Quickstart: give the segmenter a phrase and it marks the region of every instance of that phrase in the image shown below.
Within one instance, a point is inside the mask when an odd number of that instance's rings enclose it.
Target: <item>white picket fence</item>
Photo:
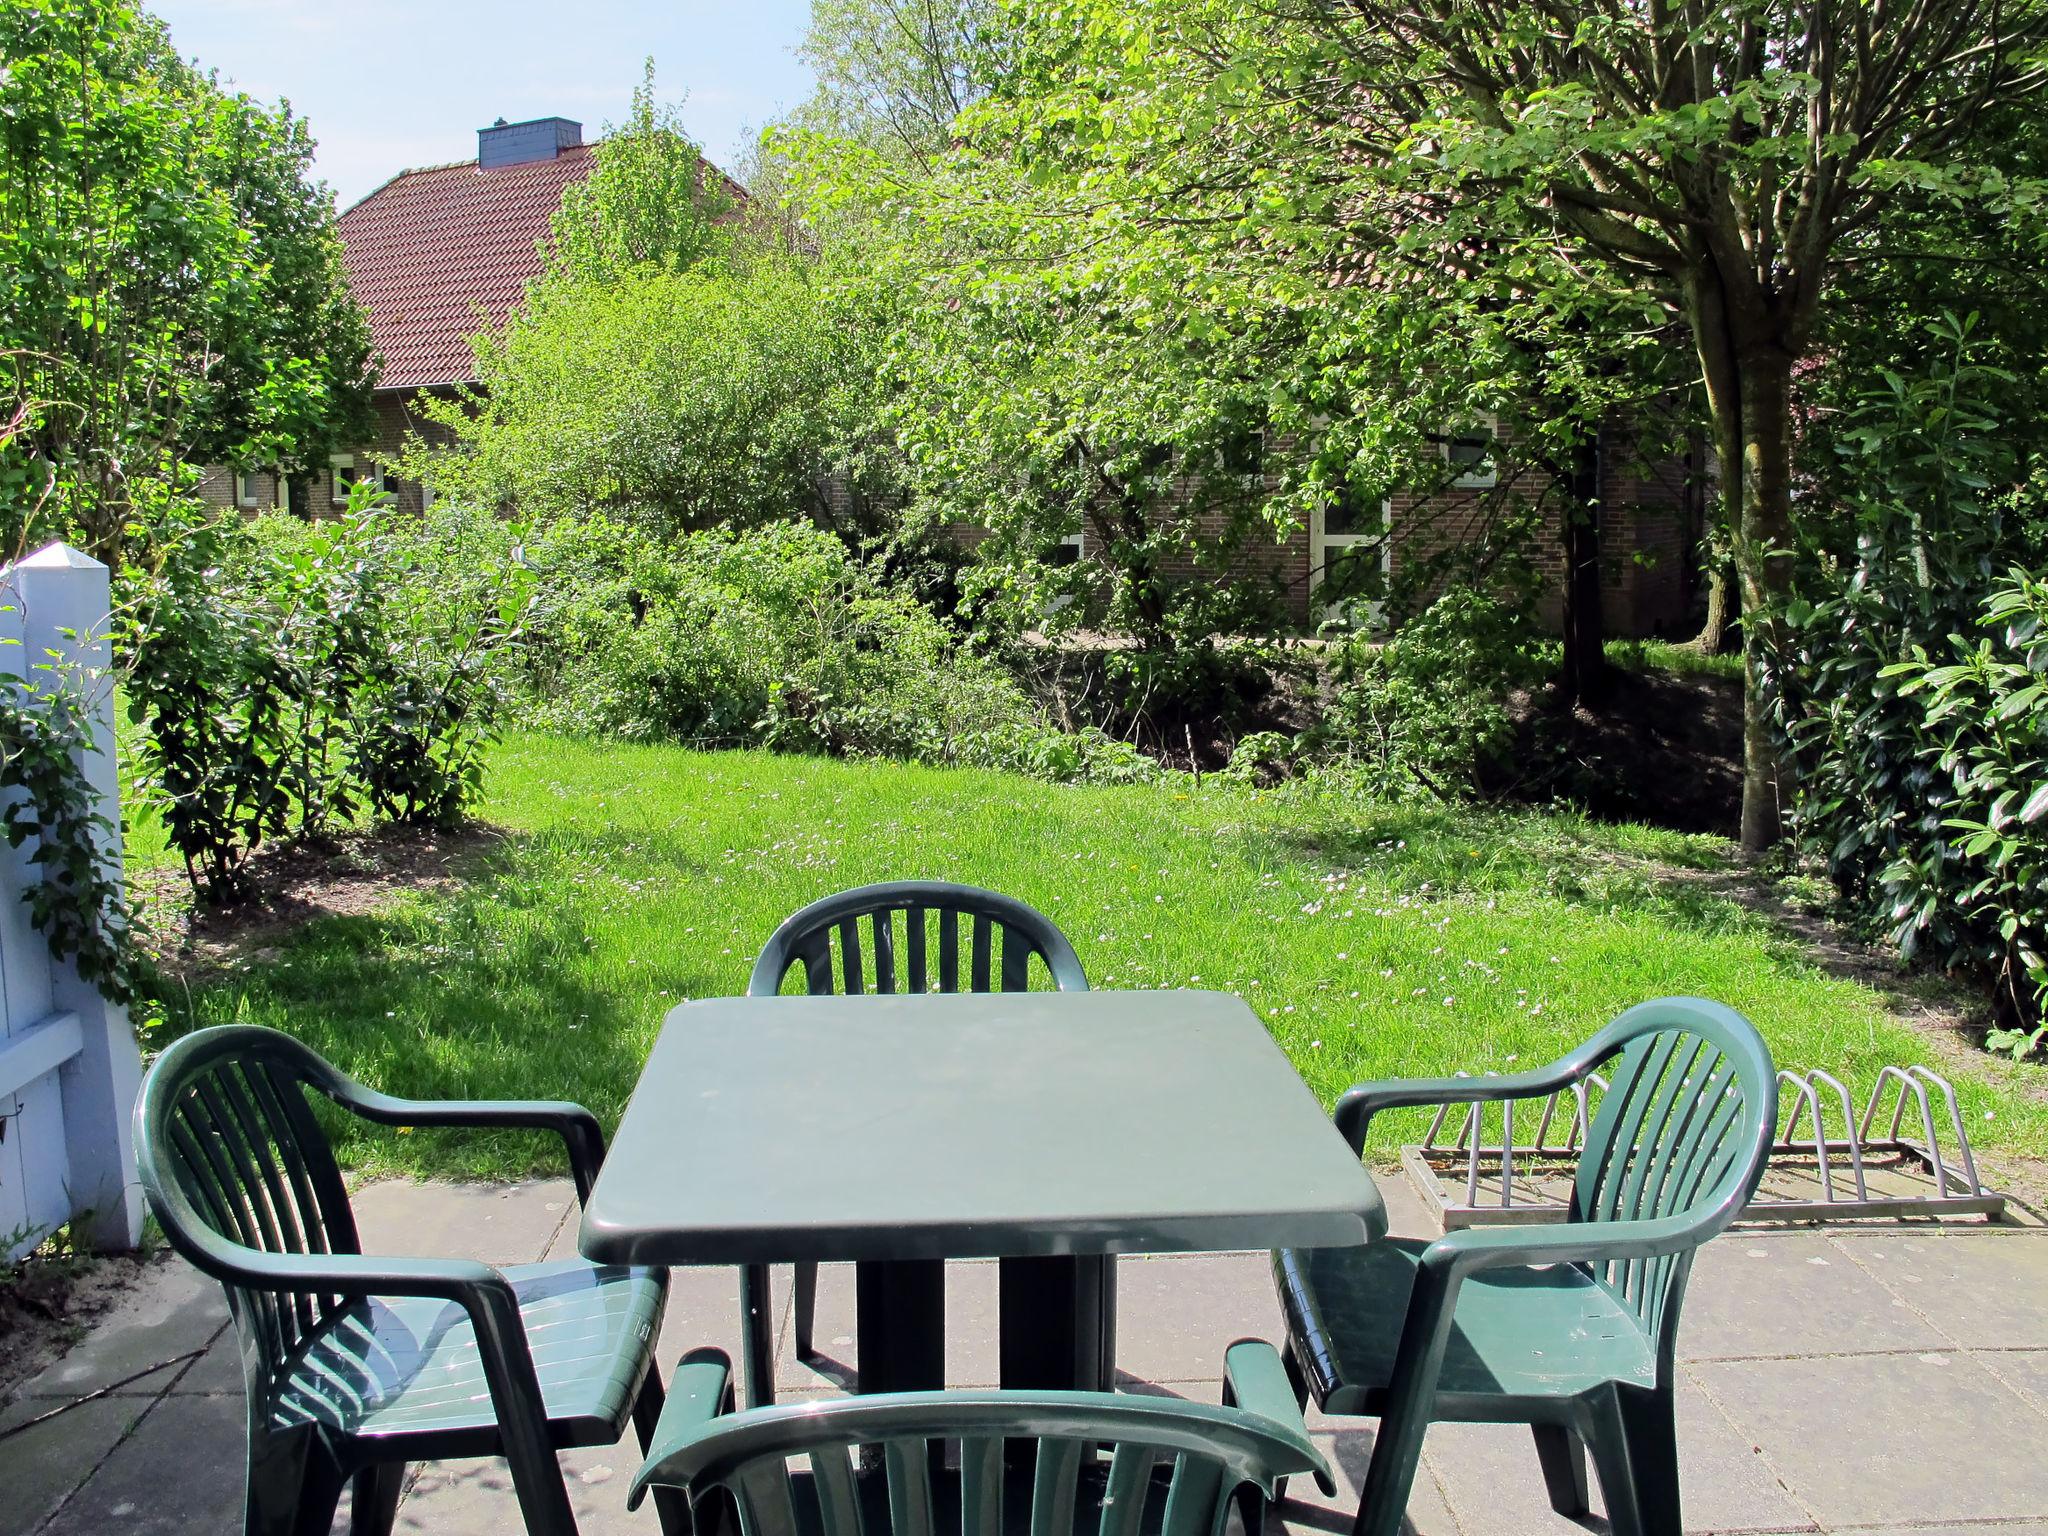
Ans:
[[[21,895],[41,877],[30,859],[34,844],[10,851],[0,841],[0,1258],[12,1258],[66,1222],[80,1242],[102,1249],[133,1247],[141,1235],[142,1207],[134,1166],[131,1117],[140,1077],[139,1050],[124,1008],[111,1004],[68,963],[54,960]],[[89,694],[94,740],[83,764],[112,827],[120,827],[109,658],[104,634],[111,602],[107,567],[68,545],[55,543],[0,571],[0,669],[22,677],[57,660],[58,671],[32,673],[41,687],[58,677]],[[111,852],[121,855],[117,831]]]

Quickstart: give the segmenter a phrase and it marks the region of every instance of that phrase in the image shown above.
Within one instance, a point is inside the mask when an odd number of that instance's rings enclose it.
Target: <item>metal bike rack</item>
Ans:
[[[1859,1118],[1848,1086],[1823,1068],[1779,1070],[1780,1127],[1763,1180],[1742,1218],[1750,1221],[1999,1218],[2007,1197],[1982,1185],[1959,1106],[1950,1083],[1924,1065],[1883,1067]],[[1548,1097],[1533,1117],[1526,1103],[1519,1119],[1534,1132],[1517,1140],[1515,1104],[1438,1107],[1422,1142],[1401,1148],[1402,1168],[1443,1229],[1564,1219],[1579,1150],[1608,1081],[1598,1074]]]

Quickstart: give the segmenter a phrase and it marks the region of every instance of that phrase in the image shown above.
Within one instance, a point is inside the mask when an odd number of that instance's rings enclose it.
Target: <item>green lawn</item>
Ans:
[[[421,1096],[564,1096],[616,1119],[665,1010],[679,999],[741,991],[755,950],[782,915],[824,892],[871,880],[919,876],[973,881],[1024,897],[1064,927],[1099,987],[1203,987],[1239,991],[1326,1101],[1361,1077],[1532,1066],[1632,1002],[1669,992],[1723,999],[1759,1022],[1783,1063],[1828,1064],[1861,1088],[1883,1063],[1930,1056],[1871,989],[1827,977],[1763,919],[1706,890],[1696,875],[1720,867],[1723,842],[1541,813],[1485,814],[1212,789],[1055,787],[999,774],[583,743],[519,734],[496,752],[485,819],[510,835],[458,889],[411,894],[374,916],[324,919],[272,940],[228,977],[170,993],[171,1028],[238,1019],[285,1027],[378,1087]],[[550,1165],[552,1150],[523,1138],[351,1132],[346,1155],[363,1167],[490,1176]],[[1984,1059],[1968,1068],[1965,1107],[1979,1142],[2035,1154],[2048,1147],[2048,1072]],[[143,828],[133,848],[140,863],[154,856]],[[1389,1119],[1389,1142],[1415,1127]]]

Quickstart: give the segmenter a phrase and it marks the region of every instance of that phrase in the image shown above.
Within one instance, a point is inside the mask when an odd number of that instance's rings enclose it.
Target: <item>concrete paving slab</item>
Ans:
[[[0,1443],[0,1536],[29,1536],[79,1487],[150,1408],[149,1400],[114,1395],[83,1405]],[[8,1429],[53,1406],[48,1402],[25,1398],[0,1413],[0,1430]]]
[[[2048,1428],[2048,1419],[1969,1356],[1960,1352],[1697,1363],[1686,1368],[1766,1457],[1796,1499],[1828,1529],[1861,1524],[2048,1518],[2048,1464],[2037,1457],[1988,1454],[1987,1447],[2033,1444]]]
[[[696,1348],[715,1347],[724,1350],[739,1371],[742,1361],[738,1271],[722,1268],[679,1268],[671,1271],[669,1294],[655,1357],[665,1381],[683,1355]],[[786,1304],[779,1304],[778,1326]]]
[[[1413,1184],[1401,1170],[1375,1170],[1373,1177],[1387,1209],[1390,1235],[1406,1237],[1432,1239],[1443,1234],[1442,1230]]]
[[[420,1467],[399,1507],[395,1530],[408,1536],[506,1536],[523,1528],[509,1470],[501,1458],[434,1462]],[[626,1510],[627,1493],[640,1461],[637,1443],[630,1438],[619,1446],[566,1452],[560,1457],[572,1507],[581,1536],[658,1536],[660,1528],[651,1499],[636,1513]]]
[[[2048,1348],[2048,1308],[2040,1303],[2048,1294],[2048,1236],[2031,1232],[1978,1230],[1937,1235],[1871,1235],[1837,1245],[1875,1278],[1961,1346],[1968,1349]]]
[[[1285,1337],[1266,1252],[1241,1254],[1197,1255],[1122,1260],[1118,1270],[1117,1366],[1119,1370],[1144,1379],[1166,1381],[1220,1381],[1224,1351],[1235,1340],[1254,1335],[1276,1342]]]
[[[1685,1528],[1689,1531],[1750,1532],[1818,1529],[1806,1511],[1790,1497],[1748,1438],[1736,1431],[1697,1386],[1685,1380],[1678,1394],[1679,1445]],[[1523,1425],[1433,1424],[1425,1444],[1447,1498],[1468,1536],[1518,1536],[1522,1533],[1569,1533],[1584,1529],[1550,1509],[1530,1430]],[[1593,1512],[1604,1514],[1605,1502],[1591,1469]]]
[[[170,1253],[151,1263],[139,1279],[64,1356],[22,1386],[17,1396],[74,1399],[195,1350],[204,1349],[227,1324],[228,1316],[222,1288]],[[168,1384],[170,1371],[157,1371],[123,1389],[146,1394]]]
[[[1373,1445],[1372,1431],[1367,1425],[1324,1422],[1312,1431],[1312,1439],[1331,1464],[1338,1486],[1335,1496],[1325,1495],[1310,1477],[1290,1479],[1286,1501],[1273,1512],[1287,1531],[1298,1533],[1328,1532],[1347,1536],[1355,1516]],[[1406,1512],[1406,1527],[1411,1536],[1461,1536],[1465,1529],[1450,1508],[1428,1459],[1430,1447],[1426,1441],[1424,1463],[1418,1469]]]
[[[547,1254],[559,1230],[576,1209],[573,1186],[568,1179],[532,1180],[508,1185],[387,1179],[362,1184],[350,1194],[364,1251],[396,1256],[471,1257],[490,1264],[533,1263]]]
[[[239,1399],[244,1389],[240,1358],[240,1345],[235,1329],[229,1325],[216,1337],[203,1355],[183,1368],[168,1384],[167,1390],[174,1396],[203,1395],[232,1395]]]
[[[1685,1297],[1678,1341],[1680,1359],[1688,1360],[1950,1348],[1952,1343],[1827,1237],[1819,1233],[1736,1232],[1710,1242],[1698,1254]]]
[[[2037,1410],[2048,1413],[2048,1351],[2025,1350],[2021,1351],[1989,1351],[1976,1354],[1972,1357],[1993,1375],[2028,1399]]]
[[[239,1529],[242,1519],[245,1412],[239,1399],[194,1397],[156,1404],[42,1530],[42,1536],[193,1536]]]

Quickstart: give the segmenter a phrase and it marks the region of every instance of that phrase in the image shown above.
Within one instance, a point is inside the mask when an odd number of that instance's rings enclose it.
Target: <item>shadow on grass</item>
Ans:
[[[564,1098],[587,1105],[610,1130],[621,1113],[669,1005],[714,988],[714,977],[674,946],[633,955],[634,934],[605,936],[619,904],[610,890],[593,891],[589,868],[616,838],[550,839],[493,832],[458,835],[461,874],[412,884],[386,880],[375,910],[340,913],[307,901],[287,916],[269,906],[239,932],[215,917],[201,964],[165,964],[159,993],[169,1037],[219,1023],[255,1023],[285,1031],[308,1043],[349,1074],[384,1091],[416,1098]],[[372,1171],[499,1177],[565,1168],[558,1142],[522,1132],[398,1131],[373,1127],[336,1112],[324,1117],[344,1162]],[[637,861],[665,862],[643,837],[634,841]],[[678,877],[688,864],[666,849]]]

